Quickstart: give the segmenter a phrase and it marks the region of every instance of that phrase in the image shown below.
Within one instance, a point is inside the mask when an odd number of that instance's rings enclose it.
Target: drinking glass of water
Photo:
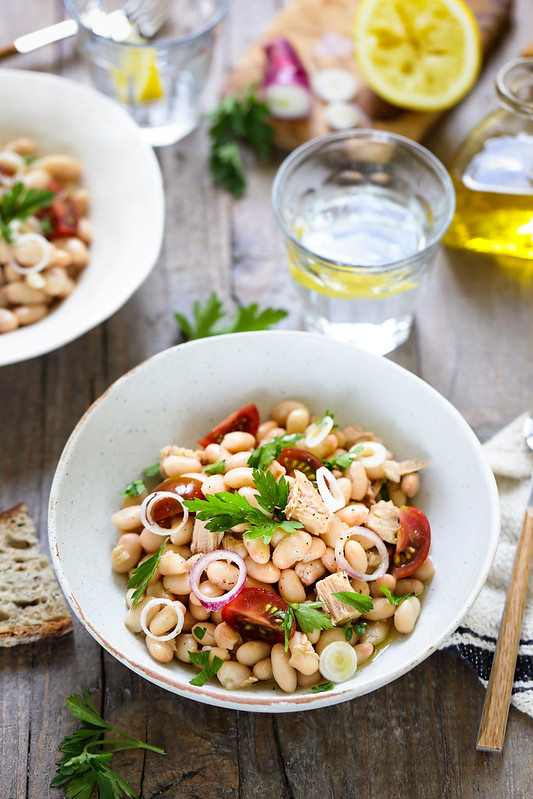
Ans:
[[[202,93],[208,77],[219,24],[227,13],[231,0],[128,0],[64,0],[65,8],[78,24],[78,38],[83,52],[86,57],[94,84],[103,93],[120,103],[139,125],[142,137],[153,146],[164,146],[180,140],[196,127],[203,113],[201,105]],[[141,7],[142,15],[134,12],[135,7]]]
[[[272,196],[275,215],[285,235],[290,272],[300,291],[306,328],[379,354],[391,352],[408,338],[415,310],[440,242],[452,219],[455,202],[453,185],[445,168],[426,148],[404,137],[383,131],[357,129],[315,138],[292,152],[280,166],[274,182]]]

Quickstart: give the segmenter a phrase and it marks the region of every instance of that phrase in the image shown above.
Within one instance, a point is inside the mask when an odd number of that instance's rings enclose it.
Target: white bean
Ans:
[[[268,657],[256,663],[253,667],[253,674],[258,680],[263,681],[267,681],[273,679],[273,674],[271,658]]]
[[[280,688],[287,693],[292,693],[296,690],[297,684],[297,671],[289,664],[290,654],[286,652],[282,643],[277,643],[272,647],[271,658],[273,677]]]
[[[142,528],[139,505],[135,505],[120,509],[114,513],[111,518],[112,523],[118,530],[125,531],[132,531]]]
[[[225,434],[221,442],[221,446],[226,449],[231,453],[235,453],[243,451],[249,451],[255,447],[255,437],[250,433],[242,431],[233,431]]]
[[[142,553],[142,546],[139,535],[135,533],[125,533],[120,538],[116,545],[113,549],[111,555],[111,560],[112,570],[116,573],[125,573],[130,571],[136,565],[140,558]]]
[[[173,641],[157,641],[146,636],[145,643],[150,654],[156,661],[164,663],[172,661],[174,654],[174,648]]]
[[[266,564],[270,559],[271,551],[269,545],[264,542],[262,538],[248,539],[243,536],[243,544],[250,558],[255,562],[259,564]]]
[[[301,561],[311,547],[312,541],[312,536],[308,533],[301,530],[296,532],[287,534],[277,545],[274,550],[272,556],[273,563],[280,569],[287,569],[294,565],[297,561]]]
[[[262,564],[257,563],[248,556],[245,561],[249,577],[264,583],[272,584],[278,582],[280,577],[281,571],[275,564],[270,561],[266,563]]]
[[[399,632],[405,635],[410,634],[413,630],[421,610],[421,604],[419,600],[416,596],[409,597],[398,606],[395,614],[394,615],[394,626]]]
[[[246,486],[254,487],[253,470],[249,467],[238,467],[224,474],[224,482],[227,489],[237,489]]]
[[[270,656],[271,646],[267,641],[248,641],[239,646],[236,652],[236,657],[238,662],[250,667],[254,666],[258,662]]]
[[[280,595],[288,602],[300,603],[305,602],[306,596],[305,588],[303,584],[295,571],[291,569],[286,569],[281,571],[281,573],[278,586]]]
[[[257,681],[249,667],[234,661],[225,661],[222,665],[217,673],[217,678],[224,688],[228,690],[234,690],[245,687],[252,684]]]

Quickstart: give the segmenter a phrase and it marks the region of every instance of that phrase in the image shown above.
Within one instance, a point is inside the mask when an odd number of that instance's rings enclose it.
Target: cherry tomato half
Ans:
[[[394,576],[399,579],[412,575],[425,560],[429,551],[431,538],[429,521],[423,512],[413,507],[402,506],[400,510],[399,525],[399,530],[394,557]]]
[[[79,212],[75,202],[67,193],[63,192],[53,198],[50,209],[51,209],[52,237],[63,237],[76,236],[78,232]]]
[[[55,181],[50,181],[47,186],[50,191],[54,191],[55,195],[52,200],[50,206],[38,210],[36,215],[41,221],[47,225],[46,236],[50,238],[61,237],[77,236],[80,213],[78,207],[73,199],[60,184]]]
[[[196,478],[190,477],[179,477],[177,478],[168,478],[158,484],[153,491],[163,491],[175,493],[182,499],[186,500],[195,499],[205,499],[202,489],[202,481]],[[167,497],[164,497],[153,505],[152,510],[152,517],[154,521],[162,527],[169,528],[174,524],[178,517],[183,515],[183,508],[181,504]]]
[[[284,643],[285,635],[281,627],[282,619],[275,613],[288,610],[288,604],[278,595],[263,588],[244,588],[236,597],[224,606],[221,611],[222,619],[228,624],[239,632],[244,640],[262,640],[271,643]],[[289,638],[294,635],[295,627],[294,620]]]
[[[259,411],[254,403],[250,403],[229,416],[212,429],[204,438],[199,441],[200,446],[206,447],[211,443],[220,443],[226,433],[238,431],[248,432],[255,436],[259,426]]]
[[[324,464],[321,460],[310,452],[304,449],[287,447],[283,449],[277,459],[278,462],[285,467],[287,474],[294,476],[295,469],[301,471],[312,481],[316,479],[316,471]]]

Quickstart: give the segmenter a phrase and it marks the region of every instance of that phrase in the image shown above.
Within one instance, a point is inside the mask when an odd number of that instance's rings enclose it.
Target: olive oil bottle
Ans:
[[[493,112],[475,129],[461,146],[451,162],[450,171],[456,194],[456,212],[443,242],[448,246],[497,255],[502,255],[533,260],[533,58],[523,58],[507,63],[499,72],[496,79],[496,88],[502,107]]]

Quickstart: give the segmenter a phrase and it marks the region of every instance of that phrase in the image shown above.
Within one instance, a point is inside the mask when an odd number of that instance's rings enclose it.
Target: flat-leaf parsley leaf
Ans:
[[[221,185],[236,198],[242,197],[246,187],[246,178],[243,166],[240,147],[241,143],[248,144],[260,159],[267,160],[270,156],[274,131],[268,120],[271,114],[267,104],[258,99],[253,90],[249,89],[242,97],[234,96],[226,96],[208,116],[211,123],[209,130],[211,145],[209,163],[212,179],[215,185]]]
[[[107,799],[138,799],[138,795],[134,790],[130,782],[120,776],[109,767],[114,752],[139,748],[165,755],[164,749],[147,744],[107,723],[99,714],[86,688],[83,688],[83,696],[77,694],[67,697],[66,703],[71,716],[80,720],[81,724],[80,728],[61,742],[58,747],[63,755],[57,763],[56,773],[50,784],[51,788],[68,784],[65,795],[77,799],[88,799],[97,785],[101,797]],[[104,738],[104,733],[114,733],[112,737]]]
[[[368,612],[374,608],[372,600],[369,596],[352,591],[342,591],[340,592],[333,593],[333,596],[343,603],[351,606],[361,613]]]
[[[169,539],[165,538],[159,550],[137,566],[132,572],[129,580],[127,584],[127,589],[135,588],[132,598],[132,609],[140,601],[159,563],[161,557]]]
[[[239,307],[225,325],[216,325],[227,315],[222,308],[222,303],[213,291],[203,305],[198,300],[193,303],[193,321],[188,320],[183,314],[176,312],[175,317],[180,328],[180,332],[186,340],[191,340],[218,335],[232,333],[266,330],[287,316],[287,311],[280,309],[266,308],[260,311],[256,303],[243,307]]]
[[[55,195],[54,191],[45,189],[25,188],[23,183],[19,182],[13,185],[10,190],[5,192],[2,196],[0,203],[0,234],[8,243],[12,243],[12,231],[9,224],[15,220],[23,220],[36,212],[39,208],[51,206],[50,205]]]
[[[253,470],[254,483],[259,492],[256,497],[263,510],[250,504],[246,498],[237,493],[219,492],[213,495],[207,495],[205,499],[196,499],[184,501],[184,505],[202,521],[206,521],[206,528],[213,532],[224,532],[237,525],[244,524],[248,525],[244,538],[262,538],[268,544],[278,528],[290,533],[302,528],[301,522],[286,520],[283,513],[287,502],[289,484],[282,476],[278,483],[270,472],[263,473],[258,470]]]
[[[201,667],[201,670],[197,676],[189,681],[191,685],[202,686],[211,678],[217,674],[224,661],[216,655],[210,660],[210,650],[203,650],[199,652],[193,652],[189,651],[188,655],[191,662]]]

